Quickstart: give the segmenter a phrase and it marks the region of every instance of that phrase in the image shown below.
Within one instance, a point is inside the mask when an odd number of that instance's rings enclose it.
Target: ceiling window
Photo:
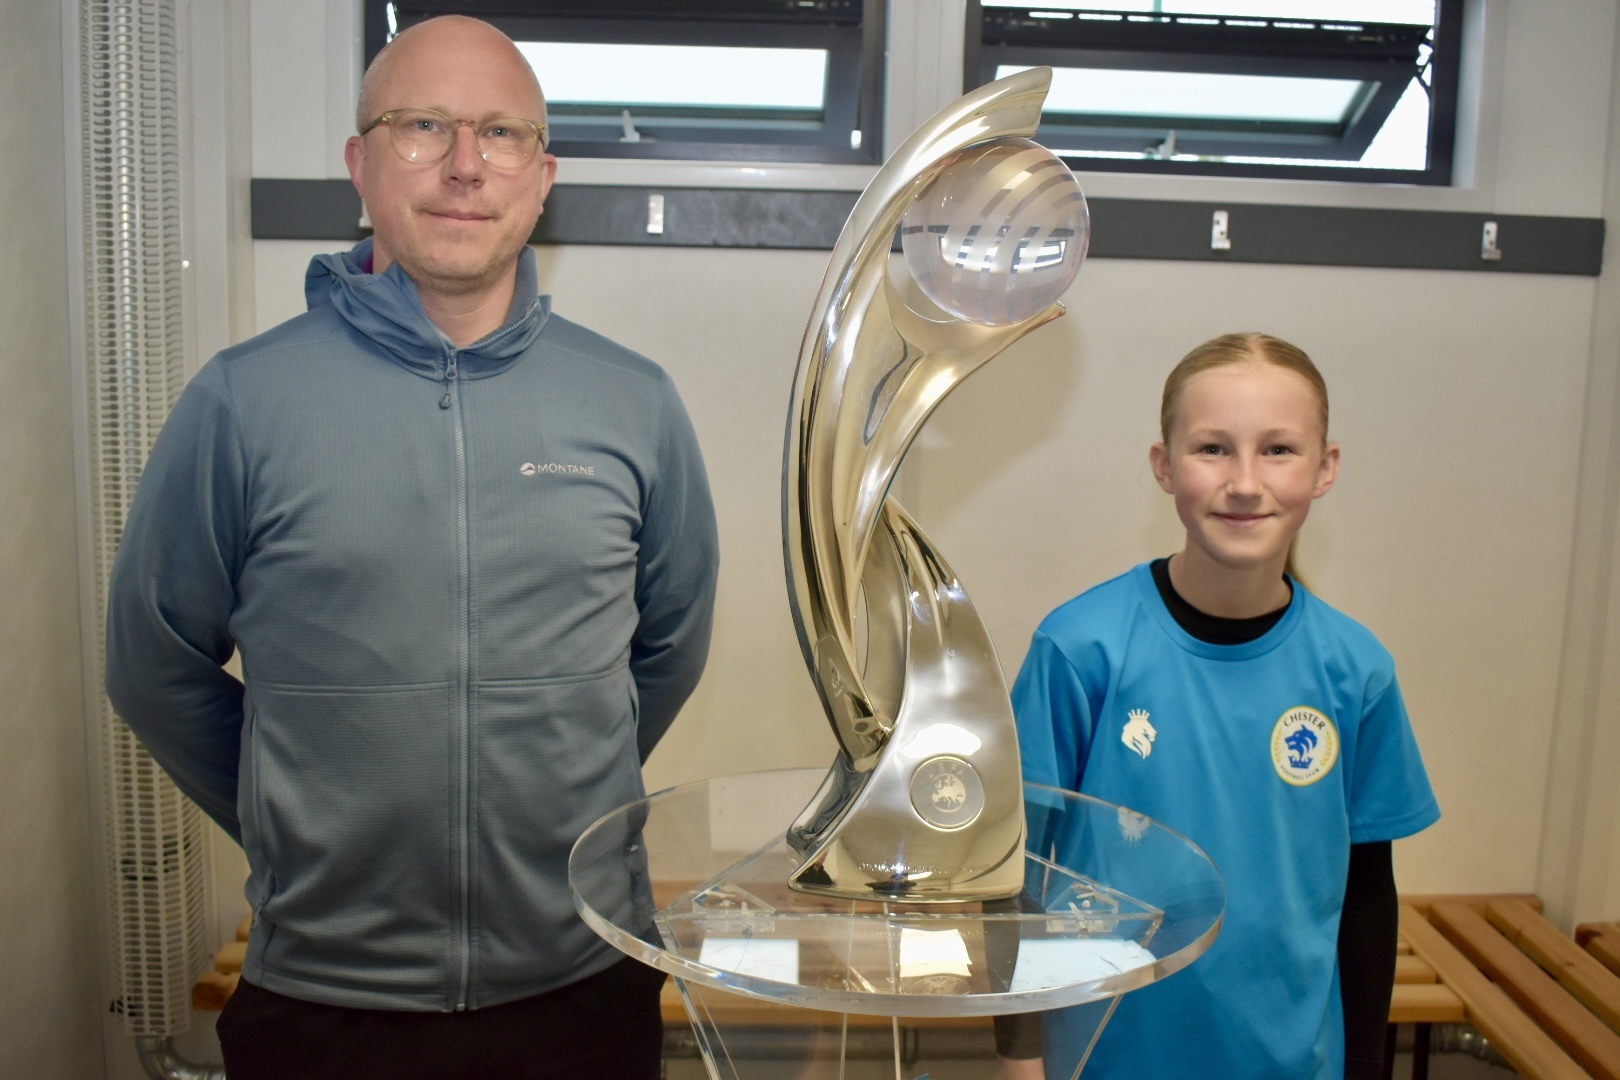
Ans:
[[[481,17],[505,30],[534,67],[546,92],[553,153],[578,157],[849,163],[875,163],[881,145],[883,0],[453,0],[436,3],[395,3],[367,0],[367,62],[396,32],[435,15],[453,12]]]
[[[1451,179],[1461,0],[1127,0],[1121,3],[1013,5],[996,0],[969,1],[966,76],[970,88],[1038,64],[1055,69],[1037,138],[1081,169],[1449,184]]]

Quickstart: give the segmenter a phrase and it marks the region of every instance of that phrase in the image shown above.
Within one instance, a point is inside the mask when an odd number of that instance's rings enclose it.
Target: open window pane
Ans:
[[[737,47],[520,41],[517,45],[538,73],[543,73],[548,104],[553,111],[598,107],[614,109],[713,110],[741,113],[786,110],[820,116],[826,101],[828,54],[825,49],[778,49]]]
[[[1241,16],[1279,19],[1336,20],[1432,25],[1436,17],[1436,0],[1058,0],[1040,7],[1056,11],[1098,11]],[[983,7],[1028,7],[1027,0],[983,0]]]
[[[364,0],[367,62],[393,35],[436,15],[455,13],[482,18],[512,37],[535,70],[548,99],[552,151],[560,156],[719,161],[874,163],[881,149],[886,0]]]
[[[1430,124],[1430,96],[1418,80],[1413,80],[1358,164],[1365,168],[1423,170]]]
[[[1450,182],[1462,0],[1096,0],[1036,6],[1002,0],[969,1],[967,86],[981,85],[1012,71],[1043,65],[1053,68],[1053,81],[1036,138],[1083,168],[1301,178],[1331,168],[1336,176],[1372,181],[1441,184]]]
[[[1285,123],[1343,124],[1352,107],[1367,96],[1371,84],[1362,81],[1124,70],[1056,68],[1044,111],[1093,119],[1167,117]],[[1000,66],[996,75],[998,79],[1025,68]]]

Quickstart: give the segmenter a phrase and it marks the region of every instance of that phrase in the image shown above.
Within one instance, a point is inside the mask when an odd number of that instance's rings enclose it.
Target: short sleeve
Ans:
[[[1024,780],[1075,791],[1078,787],[1093,728],[1092,710],[1080,675],[1052,639],[1038,629],[1013,687],[1011,695],[1016,718]]]
[[[1439,820],[1440,812],[1427,775],[1398,684],[1392,674],[1381,688],[1372,688],[1358,729],[1348,793],[1350,839],[1352,844],[1393,840],[1414,834]]]

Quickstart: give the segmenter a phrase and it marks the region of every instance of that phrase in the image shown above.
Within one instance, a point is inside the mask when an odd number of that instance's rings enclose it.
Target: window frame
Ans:
[[[399,30],[439,14],[466,14],[490,22],[517,41],[567,41],[590,43],[821,48],[828,52],[827,84],[819,130],[785,129],[763,118],[756,127],[730,125],[710,127],[690,123],[662,128],[660,110],[631,115],[642,142],[621,142],[621,117],[604,115],[599,122],[569,113],[565,105],[553,106],[551,153],[576,158],[873,165],[881,162],[884,120],[885,0],[471,0],[400,2],[364,0],[364,59],[367,67],[388,38],[388,8],[395,8]],[[860,147],[850,146],[853,130],[861,133]]]
[[[1311,30],[1265,31],[1223,26],[1218,33],[1252,52],[1197,50],[1193,40],[1201,36],[1215,38],[1207,23],[1221,16],[1118,12],[1140,18],[1118,23],[1079,19],[1041,20],[1026,28],[999,26],[991,30],[1000,40],[987,42],[986,10],[1009,23],[1008,13],[1040,12],[1051,8],[986,8],[977,0],[967,0],[964,46],[964,90],[989,82],[1002,64],[1216,73],[1299,74],[1360,78],[1375,70],[1375,54],[1358,61],[1347,58],[1289,56],[1278,48],[1279,34],[1319,33]],[[1437,0],[1429,85],[1430,101],[1428,158],[1425,170],[1362,167],[1354,165],[1307,165],[1062,155],[1078,171],[1440,186],[1453,184],[1463,0]],[[1245,146],[1234,137],[1232,155],[1304,158],[1326,155],[1292,152],[1258,142]],[[1044,118],[1036,138],[1060,151],[1064,141],[1074,142],[1076,129]],[[1380,89],[1383,100],[1369,104],[1367,112],[1394,105],[1410,80]],[[1357,131],[1354,125],[1343,135],[1347,144],[1365,149],[1377,130]],[[1157,48],[1143,39],[1165,24],[1171,30]],[[1316,19],[1284,20],[1226,16],[1250,22],[1330,22]],[[1388,24],[1359,23],[1373,31],[1395,29]],[[1256,72],[1251,58],[1262,56],[1266,71]],[[1178,21],[1171,24],[1149,22],[1141,16]],[[1177,126],[1178,132],[1197,132],[1195,124]],[[1097,150],[1118,150],[1120,146],[1094,145]],[[1095,144],[1104,141],[1096,135],[1085,136]]]

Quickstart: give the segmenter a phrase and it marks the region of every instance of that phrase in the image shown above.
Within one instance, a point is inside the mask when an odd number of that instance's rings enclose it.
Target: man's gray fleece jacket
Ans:
[[[653,363],[553,314],[538,292],[533,252],[524,250],[508,322],[480,341],[458,351],[426,317],[414,285],[397,264],[373,276],[368,240],[348,254],[315,258],[306,281],[309,312],[217,356],[190,382],[160,435],[139,486],[113,573],[108,619],[107,690],[117,710],[183,790],[246,849],[251,870],[246,892],[255,917],[243,974],[254,984],[301,999],[357,1007],[444,1010],[490,1006],[562,986],[611,965],[619,956],[576,917],[567,887],[566,860],[575,838],[600,815],[643,794],[640,766],[699,679],[709,644],[717,559],[714,511],[694,431],[669,377]],[[220,669],[239,650],[243,683]]]

